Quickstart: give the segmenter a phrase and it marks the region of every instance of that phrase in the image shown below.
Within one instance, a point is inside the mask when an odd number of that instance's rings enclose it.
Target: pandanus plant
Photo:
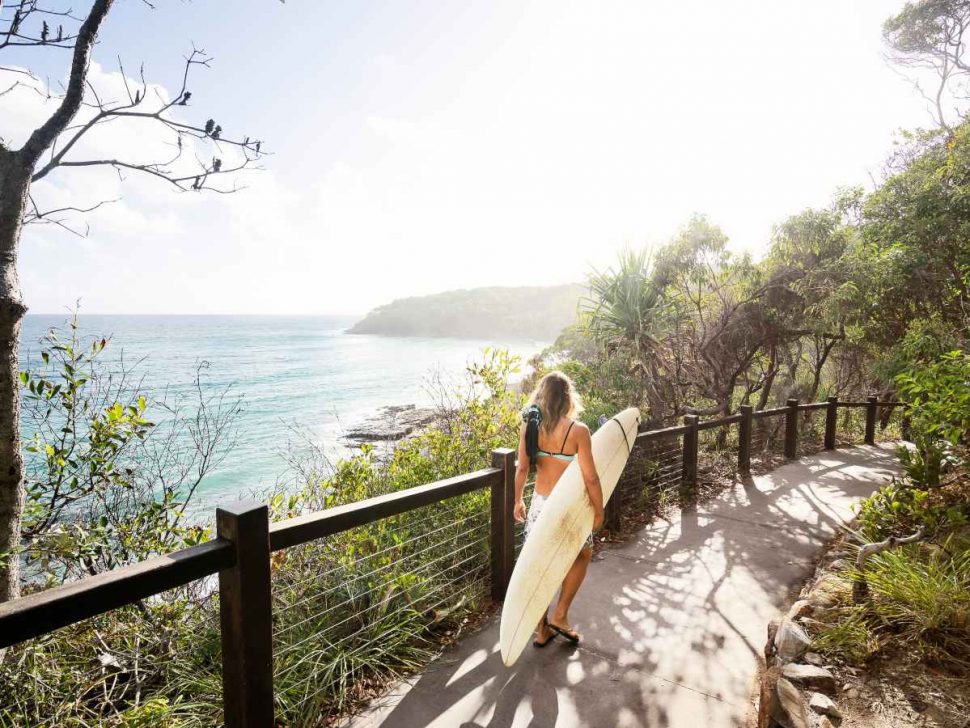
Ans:
[[[647,422],[652,425],[659,424],[664,417],[665,409],[660,387],[664,356],[660,336],[671,309],[663,294],[663,285],[656,274],[650,249],[639,250],[625,249],[619,255],[617,265],[604,271],[595,271],[587,278],[591,294],[582,303],[587,322],[592,332],[611,355],[629,355],[629,371],[636,376],[641,398],[648,406]]]

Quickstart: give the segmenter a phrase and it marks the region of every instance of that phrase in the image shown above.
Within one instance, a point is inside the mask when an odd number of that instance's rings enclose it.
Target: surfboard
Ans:
[[[500,645],[503,662],[507,666],[514,664],[531,638],[544,611],[548,608],[562,581],[581,550],[593,524],[594,513],[588,497],[578,460],[574,460],[563,473],[546,502],[516,562],[505,597],[500,624]],[[605,423],[592,435],[592,452],[603,493],[604,505],[608,502],[622,473],[637,435],[640,416],[637,408],[628,408]]]

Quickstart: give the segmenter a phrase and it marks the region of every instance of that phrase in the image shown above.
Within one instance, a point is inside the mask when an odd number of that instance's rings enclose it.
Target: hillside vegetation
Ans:
[[[808,403],[834,395],[849,403],[870,395],[903,402],[910,446],[898,451],[906,474],[860,505],[858,527],[850,534],[840,596],[810,624],[815,651],[857,673],[887,664],[916,665],[934,680],[928,689],[897,681],[923,705],[970,691],[970,512],[967,469],[970,442],[970,113],[959,122],[902,135],[873,190],[845,189],[823,208],[803,210],[778,223],[760,260],[731,253],[726,234],[705,216],[693,216],[666,245],[624,251],[610,268],[591,272],[584,286],[474,289],[395,301],[370,313],[351,332],[392,335],[556,340],[531,362],[529,383],[552,368],[569,373],[585,402],[587,423],[637,404],[651,428],[682,422],[683,415],[731,416],[744,404],[763,411],[795,398]],[[38,367],[20,373],[23,419],[30,427],[23,523],[17,549],[0,555],[21,560],[25,594],[197,544],[213,537],[210,525],[191,523],[201,479],[229,455],[242,405],[228,389],[209,395],[198,377],[184,398],[141,391],[137,371],[115,369],[101,358],[109,339],[81,340],[74,324],[45,338]],[[272,554],[274,711],[279,726],[330,726],[388,685],[423,668],[447,642],[458,639],[488,607],[491,577],[489,489],[482,489]],[[222,725],[222,668],[218,592],[206,578],[0,651],[0,726],[200,727]],[[307,451],[288,458],[295,485],[266,495],[273,520],[315,512],[488,467],[493,449],[516,445],[525,396],[508,384],[519,363],[502,350],[487,350],[482,361],[468,366],[465,380],[431,389],[440,414],[436,425],[401,443],[384,459],[369,446],[332,465],[309,437]],[[954,53],[950,28],[970,29],[965,2],[927,0],[908,4],[884,31],[892,49],[907,54]],[[679,493],[696,501],[681,479],[680,449],[641,451],[626,510],[633,525]],[[699,438],[701,456],[728,458],[732,484],[738,444],[733,430]],[[755,451],[769,463],[780,436],[760,417]],[[839,434],[861,429],[862,407],[840,413]],[[918,539],[859,558],[865,546],[916,534]],[[970,69],[960,41],[957,59],[943,56],[946,69]],[[819,421],[807,413],[797,426],[809,434]],[[967,728],[962,705],[956,722],[937,726]],[[893,432],[889,416],[879,421],[880,433]]]
[[[433,295],[398,299],[375,309],[348,331],[353,334],[474,338],[525,338],[551,341],[568,325],[575,320],[579,299],[587,291],[583,286],[571,284],[545,287],[490,287],[449,291]]]

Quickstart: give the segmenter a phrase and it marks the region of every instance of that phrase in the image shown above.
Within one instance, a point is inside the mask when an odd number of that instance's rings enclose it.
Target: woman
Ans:
[[[528,539],[530,531],[539,515],[546,500],[571,461],[578,459],[589,498],[595,512],[593,530],[597,530],[603,523],[603,500],[601,487],[592,456],[590,431],[584,424],[573,419],[582,411],[582,405],[571,381],[565,374],[555,371],[543,376],[532,394],[523,416],[525,421],[521,429],[515,485],[515,521],[525,523],[525,538]],[[558,634],[574,644],[579,644],[580,636],[569,624],[568,610],[583,580],[592,557],[592,533],[563,581],[557,603],[551,614],[545,614],[539,624],[534,646],[543,648]],[[524,489],[530,470],[534,465],[536,472],[534,492],[527,512],[523,496]]]

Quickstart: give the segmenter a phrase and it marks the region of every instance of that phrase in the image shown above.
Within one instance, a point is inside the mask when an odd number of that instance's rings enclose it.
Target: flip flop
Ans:
[[[580,642],[580,637],[578,633],[572,630],[568,630],[557,625],[551,622],[547,622],[548,626],[556,633],[561,636],[573,645],[578,645]]]
[[[556,635],[554,630],[551,635],[545,640],[540,642],[537,638],[532,643],[535,648],[542,648],[546,646],[555,639]],[[544,617],[543,624],[548,627],[550,626],[547,620]]]
[[[533,640],[532,645],[536,648],[542,648],[546,646],[556,638],[556,634],[554,631],[546,640],[541,642],[537,639]]]

